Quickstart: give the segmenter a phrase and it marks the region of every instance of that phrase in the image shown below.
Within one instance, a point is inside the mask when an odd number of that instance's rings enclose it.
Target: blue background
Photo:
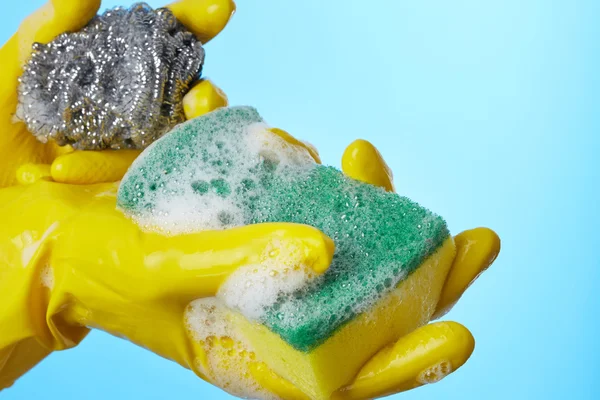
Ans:
[[[465,295],[447,319],[457,320],[471,329],[478,342],[472,358],[463,368],[440,383],[397,396],[404,399],[596,399],[600,398],[599,326],[596,322],[599,308],[600,246],[598,202],[600,134],[600,1],[505,0],[404,1],[388,0],[279,0],[239,1],[237,14],[226,31],[207,46],[206,74],[227,92],[232,104],[254,104],[269,122],[317,145],[326,163],[338,165],[345,145],[362,136],[378,146],[395,172],[397,190],[444,216],[454,232],[482,225],[494,228],[503,239],[501,255],[495,264]],[[196,378],[192,373],[121,340],[96,331],[75,350],[55,354],[1,395],[2,399],[226,399],[230,397]],[[0,18],[0,40],[8,39],[22,18],[43,2],[39,0],[5,2]],[[117,5],[116,1],[105,1],[104,6]]]

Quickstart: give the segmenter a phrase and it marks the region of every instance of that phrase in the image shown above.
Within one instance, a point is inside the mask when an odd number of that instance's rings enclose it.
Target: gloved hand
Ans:
[[[87,333],[89,328],[99,328],[128,339],[194,370],[199,376],[206,378],[193,361],[202,357],[203,347],[189,338],[182,320],[185,307],[191,300],[212,295],[236,266],[266,257],[265,250],[273,240],[301,249],[298,260],[321,273],[329,264],[333,251],[332,242],[315,228],[288,224],[270,224],[170,238],[143,233],[115,209],[116,184],[89,185],[94,183],[119,179],[137,154],[125,152],[76,152],[55,158],[65,151],[50,145],[37,144],[22,124],[12,124],[10,118],[16,106],[16,77],[33,41],[48,41],[63,31],[79,29],[96,13],[100,1],[55,0],[41,13],[34,14],[0,52],[5,60],[0,88],[1,110],[0,123],[6,134],[0,137],[0,152],[3,162],[0,186],[14,183],[17,167],[22,182],[39,181],[35,184],[0,190],[0,217],[4,223],[0,229],[0,293],[5,296],[0,309],[0,389],[7,386],[52,351],[75,346]],[[336,398],[369,398],[408,389],[436,379],[457,368],[469,357],[473,347],[472,337],[464,327],[454,323],[431,324],[413,332],[374,357],[348,386],[335,394]],[[498,237],[486,228],[466,232],[456,237],[458,252],[441,297],[438,314],[449,309],[475,277],[493,261],[499,249]],[[206,42],[224,27],[234,8],[232,2],[183,0],[171,6],[177,17]],[[359,141],[350,146],[344,157],[343,168],[350,177],[392,189],[391,174],[376,150],[367,142]],[[195,117],[226,103],[226,97],[208,81],[203,81],[186,98],[186,116]],[[252,376],[268,390],[284,399],[307,398],[259,362],[247,365]],[[315,150],[280,130],[273,130],[290,144],[305,147],[319,160]],[[103,164],[108,167],[109,174],[101,174]],[[56,182],[79,183],[81,187]],[[53,4],[55,13],[47,12]]]
[[[273,242],[295,248],[299,258],[294,263],[309,265],[319,274],[327,269],[334,251],[333,242],[316,229],[304,225],[282,224],[255,225],[229,230],[170,237],[146,233],[115,209],[117,184],[71,185],[41,180],[33,184],[0,189],[0,218],[3,222],[0,232],[0,292],[3,296],[0,309],[0,388],[6,387],[52,351],[73,347],[83,339],[90,328],[98,328],[127,339],[193,370],[202,378],[210,380],[194,361],[206,357],[204,347],[191,338],[182,319],[186,306],[195,299],[215,295],[221,283],[239,266],[260,262],[273,254],[268,250]],[[473,351],[473,340],[467,329],[456,323],[438,323],[416,330],[376,355],[362,370],[355,381],[334,396],[340,399],[365,399],[409,389],[439,379],[462,365]],[[450,308],[466,288],[494,259],[499,249],[498,237],[486,228],[461,233],[455,239],[459,251],[442,293],[437,314],[441,315]],[[350,176],[392,187],[384,168],[369,169],[364,166],[385,165],[372,146],[365,142],[358,142],[350,147],[344,160],[345,172]],[[264,388],[284,399],[307,398],[290,384],[272,373],[265,364],[251,363],[245,367]]]
[[[387,396],[416,388],[423,385],[437,382],[458,369],[468,360],[474,349],[474,338],[466,327],[455,322],[435,322],[419,328],[404,336],[380,350],[365,364],[352,381],[332,394],[331,400],[364,400]],[[469,286],[494,262],[500,250],[500,238],[489,228],[477,228],[465,231],[454,237],[456,255],[441,292],[437,306],[431,320],[437,320],[446,314],[456,303]],[[377,149],[366,140],[357,140],[345,149],[342,161],[342,170],[348,176],[360,181],[382,187],[388,191],[394,191],[393,177],[391,171]],[[254,361],[251,356],[246,365],[238,365],[242,375],[250,375],[262,388],[282,399],[289,400],[310,400],[311,398],[297,388],[293,384],[277,375],[265,363]],[[215,358],[228,358],[227,349],[234,347],[228,338],[214,338],[209,347]],[[284,131],[275,128],[274,133],[278,134],[289,143],[305,146]],[[211,371],[209,366],[204,366],[203,370],[214,376],[221,372],[217,369]],[[213,362],[212,365],[231,365],[231,362]]]
[[[54,143],[43,144],[29,133],[25,124],[13,120],[18,101],[17,96],[18,78],[35,42],[48,43],[61,33],[80,30],[95,16],[100,7],[101,0],[50,0],[47,4],[23,21],[17,32],[0,50],[0,131],[0,158],[3,162],[3,168],[0,172],[0,188],[20,183],[30,183],[42,177],[51,178],[56,182],[82,184],[113,182],[122,178],[130,164],[139,155],[139,151],[74,151],[70,146],[59,147]],[[167,6],[181,22],[205,44],[222,31],[235,11],[235,3],[231,0],[179,0]],[[196,117],[227,104],[227,96],[209,80],[200,81],[184,98],[184,110],[188,118]]]

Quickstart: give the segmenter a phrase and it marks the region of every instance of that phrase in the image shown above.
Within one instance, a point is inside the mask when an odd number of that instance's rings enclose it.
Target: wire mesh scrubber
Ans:
[[[69,144],[81,150],[122,149],[143,149],[185,119],[182,100],[192,84],[200,78],[205,54],[201,42],[178,21],[171,11],[165,8],[154,10],[145,3],[138,3],[129,8],[115,8],[97,16],[79,32],[62,34],[47,45],[36,43],[20,78],[19,101],[16,117],[27,124],[28,129],[42,142],[53,140],[60,145]]]

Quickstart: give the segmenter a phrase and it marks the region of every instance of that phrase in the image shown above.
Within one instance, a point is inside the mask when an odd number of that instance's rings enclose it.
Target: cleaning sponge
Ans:
[[[229,284],[223,302],[247,319],[255,322],[255,329],[245,329],[251,337],[257,328],[263,337],[277,337],[284,342],[289,357],[300,357],[304,354],[318,353],[334,335],[360,316],[363,320],[375,307],[384,303],[427,260],[438,254],[436,268],[447,271],[454,248],[441,253],[444,243],[452,242],[444,220],[406,198],[349,178],[334,168],[317,165],[306,149],[291,146],[270,131],[256,110],[247,106],[219,110],[181,125],[149,147],[133,165],[121,184],[118,199],[119,207],[147,229],[173,234],[208,229],[224,229],[236,226],[266,222],[291,222],[316,226],[336,242],[336,251],[331,267],[320,277],[306,276],[293,284],[283,279],[280,287],[253,291],[251,297],[244,293],[254,282],[242,279]],[[309,377],[289,377],[297,385],[304,386],[317,397],[344,382],[328,383],[312,389]],[[380,311],[381,316],[394,315],[398,308],[391,303]],[[358,358],[364,358],[384,342],[367,346]],[[279,373],[293,375],[285,365],[279,367]],[[318,368],[319,360],[306,369]],[[298,369],[302,361],[294,361]],[[433,266],[430,275],[436,275]]]

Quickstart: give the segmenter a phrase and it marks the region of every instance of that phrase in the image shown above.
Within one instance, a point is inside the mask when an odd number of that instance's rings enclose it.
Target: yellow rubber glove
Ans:
[[[119,181],[140,151],[74,151],[70,146],[59,147],[54,143],[42,144],[28,131],[25,124],[13,120],[18,101],[17,96],[18,78],[35,42],[48,43],[61,33],[79,30],[95,16],[100,6],[100,0],[51,0],[22,23],[17,32],[0,50],[0,132],[0,157],[4,166],[0,173],[0,188],[21,183],[28,183],[41,177],[52,178],[55,182],[81,184],[103,183]],[[205,44],[223,30],[235,11],[235,3],[231,0],[179,0],[168,6],[177,18]],[[228,104],[226,95],[208,79],[200,81],[187,95],[184,100],[186,116],[196,117]]]
[[[223,282],[237,267],[264,262],[281,254],[296,254],[296,259],[274,260],[276,264],[306,265],[318,273],[325,271],[333,257],[334,243],[317,229],[303,225],[285,224],[262,224],[233,229],[172,237],[146,233],[116,210],[117,183],[90,185],[68,185],[42,179],[33,184],[0,189],[0,292],[5,296],[0,307],[0,388],[8,386],[52,351],[73,347],[83,339],[90,328],[97,328],[127,339],[193,370],[202,378],[211,381],[206,368],[199,368],[197,360],[208,358],[205,347],[190,335],[183,318],[187,306],[195,299],[214,296]],[[461,366],[472,353],[474,341],[467,329],[452,322],[428,325],[405,336],[373,357],[358,374],[356,380],[334,394],[334,399],[366,399],[410,389],[422,384],[435,382]],[[453,305],[472,281],[494,260],[499,250],[499,239],[488,228],[463,232],[455,238],[458,251],[441,296],[437,314],[441,315]],[[350,146],[345,157],[346,175],[361,176],[366,181],[384,181],[389,175],[387,169],[365,171],[361,166],[375,162],[386,165],[369,142],[360,141]],[[304,394],[261,364],[249,358],[247,370],[266,390],[284,399],[307,399]],[[271,252],[275,242],[279,248],[288,248],[294,251]],[[289,144],[306,148],[304,143],[290,139]],[[284,131],[275,130],[281,137],[289,137]],[[229,356],[215,348],[218,357]]]
[[[84,184],[120,178],[135,155],[112,152],[93,152],[90,162],[82,153],[56,158],[67,151],[29,141],[30,135],[22,126],[6,123],[7,136],[0,138],[0,151],[8,162],[3,184],[15,183],[9,172],[18,169],[23,184],[46,178],[31,187],[6,189],[0,196],[0,204],[12,206],[28,199],[36,204],[30,210],[36,221],[45,221],[47,226],[21,226],[2,238],[1,253],[6,264],[0,264],[0,286],[11,287],[11,296],[0,316],[0,327],[11,327],[0,346],[0,387],[6,386],[53,350],[71,347],[84,337],[88,327],[97,327],[127,338],[192,369],[194,358],[202,357],[203,348],[189,339],[181,327],[181,304],[198,297],[212,295],[231,270],[224,267],[229,257],[255,259],[271,240],[284,238],[292,246],[306,246],[305,261],[321,271],[327,263],[316,262],[331,257],[331,243],[317,231],[285,224],[255,228],[243,228],[214,236],[227,235],[228,248],[211,247],[218,255],[208,273],[209,278],[199,275],[197,270],[181,271],[181,262],[188,267],[190,259],[196,259],[208,247],[197,248],[196,239],[213,244],[206,236],[181,237],[167,242],[161,237],[143,235],[114,210],[115,185],[71,186],[48,182],[50,176],[58,177],[58,181]],[[369,398],[408,389],[437,379],[463,364],[472,350],[472,337],[465,328],[453,322],[426,326],[401,339],[392,347],[385,349],[363,368],[356,380],[334,396],[341,398]],[[32,41],[46,41],[64,30],[79,29],[98,8],[98,1],[54,1],[22,26],[19,33],[2,50],[5,59],[17,59],[14,77],[18,76],[24,57]],[[478,274],[490,264],[499,249],[498,237],[486,228],[466,232],[456,237],[458,254],[440,301],[439,314],[449,308]],[[354,178],[392,189],[391,174],[376,150],[366,142],[357,142],[350,147],[344,157],[344,171]],[[192,10],[198,21],[220,15],[224,23],[195,25],[210,27],[206,41],[223,28],[234,6],[228,1],[206,7],[206,1],[181,1],[171,6],[181,20]],[[204,81],[191,91],[184,104],[189,119],[226,104],[226,98],[210,81]],[[287,399],[307,397],[262,365],[255,363],[248,366],[254,377],[273,393]],[[8,108],[16,106],[16,83],[8,79],[1,82],[0,96]],[[283,131],[272,130],[292,144],[306,147],[318,161],[318,155],[312,147],[297,141]],[[88,251],[95,248],[112,249],[103,240],[118,246],[110,255]],[[18,204],[14,209],[7,206],[8,216],[28,214]],[[152,266],[161,271],[152,276],[145,264],[149,252]],[[121,227],[136,239],[129,237],[119,246]],[[88,175],[73,172],[86,161]],[[175,261],[170,250],[175,248],[181,258]],[[98,168],[109,159],[108,170]],[[52,167],[38,163],[55,160]],[[109,265],[105,273],[98,264]],[[55,226],[53,220],[66,220]],[[4,65],[10,73],[10,62]],[[164,284],[157,289],[157,280]],[[132,263],[121,264],[122,259]]]

